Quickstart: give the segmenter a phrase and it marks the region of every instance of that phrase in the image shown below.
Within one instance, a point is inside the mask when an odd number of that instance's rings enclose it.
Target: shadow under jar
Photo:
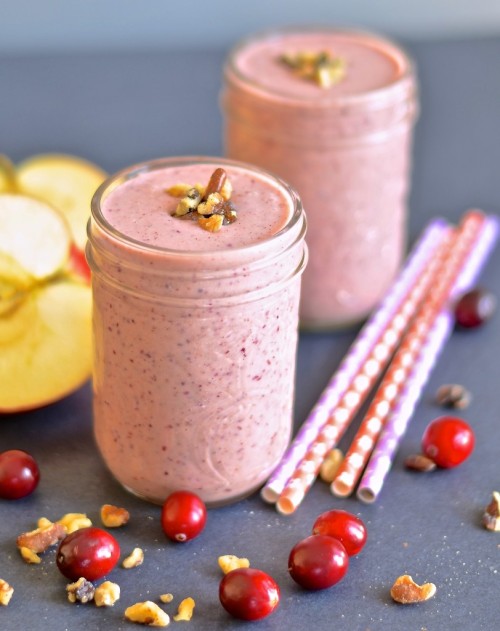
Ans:
[[[300,281],[307,257],[304,237],[306,226],[300,200],[288,185],[257,168],[217,158],[168,158],[132,167],[108,179],[93,196],[87,255],[92,271],[94,322],[94,433],[99,450],[112,475],[130,492],[159,504],[174,490],[189,490],[198,494],[209,506],[234,502],[259,488],[277,464],[289,443],[292,425]],[[173,216],[179,200],[165,191],[177,183],[207,183],[215,168],[224,168],[233,188],[231,200],[237,211],[237,220],[215,232],[205,231],[196,221]]]
[[[417,112],[417,87],[413,64],[403,50],[390,41],[372,34],[331,29],[313,28],[284,30],[257,35],[237,45],[229,55],[225,65],[221,104],[224,115],[225,153],[231,158],[255,164],[281,176],[299,192],[308,218],[309,263],[303,278],[300,317],[301,327],[308,329],[335,329],[352,325],[366,318],[387,291],[401,264],[406,244],[407,202],[410,180],[412,136]],[[322,59],[332,73],[320,75],[300,66],[300,56],[315,56],[318,67]],[[319,83],[326,77],[331,84]]]

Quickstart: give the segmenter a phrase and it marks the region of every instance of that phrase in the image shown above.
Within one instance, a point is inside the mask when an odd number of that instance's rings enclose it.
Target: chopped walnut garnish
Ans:
[[[173,617],[174,621],[188,621],[192,618],[195,606],[195,602],[193,598],[187,597],[181,601],[178,607],[178,613]]]
[[[391,589],[391,597],[397,602],[404,604],[411,604],[425,601],[433,597],[436,591],[436,586],[432,583],[426,583],[421,586],[415,583],[410,575],[402,575],[396,579]]]
[[[104,504],[101,508],[100,514],[102,523],[105,527],[112,528],[120,527],[128,523],[130,516],[129,512],[125,509],[108,504]]]
[[[92,582],[89,581],[83,577],[80,577],[76,582],[68,584],[66,587],[68,601],[74,603],[76,602],[87,603],[93,600],[95,592],[95,588]]]
[[[134,568],[142,564],[144,560],[144,551],[140,548],[137,547],[133,549],[132,553],[123,560],[122,565],[125,569],[129,569]]]
[[[333,482],[337,472],[344,458],[343,452],[340,449],[336,448],[328,452],[320,468],[319,474],[321,479],[326,482],[329,483]]]
[[[235,569],[242,568],[246,568],[250,567],[250,561],[246,558],[240,558],[234,555],[223,555],[218,557],[218,563],[220,567],[224,574],[226,574]]]
[[[346,65],[344,59],[332,56],[330,52],[322,51],[318,52],[302,51],[294,54],[288,53],[281,55],[280,61],[285,64],[294,71],[296,75],[302,78],[313,81],[323,88],[329,88],[338,83],[345,77],[346,71]]]
[[[66,536],[66,530],[61,524],[49,522],[49,525],[43,526],[29,532],[23,533],[17,537],[16,543],[18,548],[27,548],[35,553],[40,553],[45,551],[51,546],[56,544]]]
[[[30,564],[38,564],[42,562],[40,556],[27,547],[22,546],[18,548],[20,553],[23,560]]]
[[[167,613],[162,610],[157,604],[151,601],[146,601],[142,602],[139,602],[129,607],[125,611],[125,618],[131,621],[146,625],[152,626],[163,627],[168,626],[170,622],[170,618]]]
[[[216,232],[220,230],[223,224],[223,215],[215,214],[205,218],[200,216],[198,219],[199,224],[206,230],[210,232]]]
[[[500,531],[500,493],[495,491],[494,490],[492,499],[489,505],[487,506],[483,515],[483,524],[488,530],[495,531]]]
[[[10,586],[8,582],[0,578],[0,605],[7,606],[11,599],[14,592],[14,587]]]
[[[166,593],[159,596],[160,600],[160,601],[164,603],[171,603],[174,597],[172,593]]]
[[[105,581],[95,589],[94,599],[95,605],[99,607],[106,606],[104,607],[113,606],[119,600],[120,596],[120,589],[119,585],[110,581]]]
[[[232,223],[237,219],[237,213],[233,204],[229,201],[232,193],[232,186],[224,169],[218,167],[212,174],[206,187],[202,187],[198,184],[194,186],[182,183],[174,185],[166,190],[170,195],[181,198],[172,216],[183,219],[197,219],[201,227],[210,232],[218,232],[222,226]]]
[[[92,526],[92,522],[85,514],[81,513],[67,513],[56,522],[64,527],[67,533],[70,534],[80,529]]]

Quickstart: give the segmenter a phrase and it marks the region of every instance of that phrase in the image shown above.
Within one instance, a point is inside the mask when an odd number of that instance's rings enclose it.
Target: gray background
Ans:
[[[424,38],[496,34],[500,32],[500,3],[496,0],[257,0],[246,2],[241,0],[89,0],[0,0],[0,53],[136,50],[184,50],[219,49],[229,45],[248,33],[265,28],[301,23],[334,23],[339,25],[369,28],[399,37]]]
[[[109,477],[96,452],[92,438],[90,386],[43,410],[0,418],[0,449],[24,448],[38,459],[43,478],[35,495],[17,502],[0,501],[0,574],[17,589],[9,607],[0,609],[0,630],[23,629],[61,631],[137,629],[122,619],[126,605],[172,590],[177,600],[191,594],[197,602],[195,616],[185,629],[207,631],[223,629],[377,631],[436,631],[496,629],[499,617],[500,535],[481,528],[481,514],[493,490],[499,490],[499,369],[500,327],[498,314],[486,327],[475,332],[454,334],[432,374],[379,500],[373,505],[333,498],[324,484],[316,484],[294,516],[282,517],[255,496],[230,507],[210,511],[207,528],[200,538],[182,547],[166,542],[159,525],[159,509],[131,497]],[[50,3],[8,4],[25,26],[37,23],[46,34],[50,25],[58,36],[49,43],[58,51],[26,54],[26,46],[37,44],[34,32],[24,34],[22,53],[11,52],[22,42],[11,36],[9,52],[0,57],[0,149],[17,161],[37,152],[66,151],[92,159],[111,172],[132,162],[165,154],[221,154],[221,119],[217,102],[221,67],[229,39],[255,25],[258,3],[236,20],[236,0],[228,16],[239,28],[224,29],[224,41],[210,41],[199,49],[162,51],[92,52],[89,36],[102,43],[102,29],[112,33],[113,16],[105,12],[110,3],[85,3],[87,52],[58,52],[63,40],[75,48],[83,46],[65,20],[55,27]],[[440,215],[456,221],[467,207],[478,206],[491,213],[500,213],[500,36],[460,37],[448,34],[423,42],[409,35],[401,37],[417,61],[421,86],[422,114],[417,127],[410,218],[410,239],[414,239],[430,218]],[[119,568],[109,577],[122,585],[122,598],[113,609],[102,611],[92,606],[71,606],[65,601],[64,580],[55,569],[53,553],[46,554],[41,566],[26,566],[17,555],[14,538],[43,515],[54,519],[69,511],[87,512],[98,524],[98,509],[105,501],[125,506],[132,512],[131,524],[117,534],[124,554],[139,544],[147,553],[144,565],[128,572]],[[292,546],[309,532],[315,516],[335,505],[360,515],[368,525],[369,541],[361,554],[353,559],[346,579],[332,589],[313,594],[302,591],[287,577],[287,556]],[[457,469],[424,476],[413,475],[403,468],[403,458],[418,449],[424,426],[442,411],[432,402],[438,385],[459,381],[473,391],[473,405],[463,415],[476,429],[477,447],[470,460]],[[282,587],[282,601],[276,613],[259,624],[240,623],[229,618],[219,605],[217,556],[225,552],[249,556],[253,565],[271,573]],[[300,336],[295,419],[299,426],[354,338],[355,332]],[[432,581],[437,585],[436,598],[418,607],[396,606],[387,594],[394,579],[406,571],[419,582]],[[482,282],[500,296],[500,251],[498,247],[482,275]],[[370,15],[389,29],[396,17],[382,10],[388,3],[372,2]],[[466,3],[449,1],[448,19],[452,24]],[[417,3],[403,3],[409,26],[419,27],[411,18]],[[134,48],[158,43],[154,37],[140,44],[129,33]],[[194,4],[188,2],[171,12],[176,18]],[[133,5],[144,10],[161,4],[145,1]],[[1,18],[1,45],[10,26]],[[434,3],[436,25],[445,3]],[[352,2],[348,7],[359,12],[369,3]],[[329,14],[335,18],[341,3],[332,3]],[[481,16],[480,1],[470,8]],[[471,12],[470,29],[476,28]],[[136,30],[142,32],[139,16]]]

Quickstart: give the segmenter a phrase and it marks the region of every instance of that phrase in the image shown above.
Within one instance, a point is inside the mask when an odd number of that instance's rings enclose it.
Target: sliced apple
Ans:
[[[7,192],[13,192],[16,188],[16,173],[15,168],[11,160],[6,156],[0,153],[0,193]]]
[[[36,279],[31,275],[12,257],[0,251],[0,317],[14,309],[23,301],[36,284]]]
[[[69,223],[74,240],[78,247],[83,251],[86,241],[86,226],[90,213],[90,202],[95,191],[107,175],[104,171],[94,164],[83,159],[74,156],[61,154],[41,154],[30,158],[18,165],[17,172],[17,187],[20,192],[37,197],[51,204],[65,215]]]
[[[66,280],[36,287],[18,307],[0,317],[0,412],[9,412],[33,409],[60,399],[82,385],[90,376],[92,359],[91,338],[91,293],[89,287]]]
[[[45,202],[23,195],[0,193],[0,251],[4,256],[11,257],[29,274],[38,279],[46,278],[63,269],[68,259],[71,243],[71,236],[68,225],[63,216]]]

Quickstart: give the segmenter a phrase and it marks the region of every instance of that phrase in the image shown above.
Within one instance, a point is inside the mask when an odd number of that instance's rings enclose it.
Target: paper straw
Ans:
[[[454,321],[451,305],[447,305],[439,315],[429,335],[428,341],[387,421],[371,456],[357,491],[358,498],[369,504],[377,499],[393,461],[396,452],[414,412],[430,373],[453,329]],[[498,218],[489,217],[486,222],[478,241],[460,274],[451,292],[451,303],[461,293],[473,287],[498,238],[499,224]]]
[[[347,452],[344,460],[331,485],[332,492],[337,496],[345,497],[351,494],[364,468],[376,441],[391,411],[392,406],[407,379],[416,360],[436,319],[448,300],[459,273],[468,257],[485,221],[485,217],[481,213],[472,211],[467,214],[458,231],[442,269],[437,275],[432,292],[413,321],[391,363]]]
[[[338,404],[381,337],[397,310],[438,246],[445,231],[446,223],[438,218],[428,225],[413,248],[403,269],[383,301],[361,330],[345,357],[325,388],[316,404],[301,427],[294,440],[262,490],[261,495],[265,501],[276,502],[289,479],[328,419],[331,412]]]
[[[338,404],[333,408],[321,430],[303,458],[299,462],[279,497],[276,506],[277,510],[284,514],[289,514],[297,508],[314,482],[326,453],[336,445],[388,364],[395,349],[399,343],[410,320],[427,294],[431,289],[435,276],[448,249],[448,245],[454,231],[449,226],[442,231],[441,239],[432,256],[423,267],[390,321],[382,332],[377,342],[349,384]]]

